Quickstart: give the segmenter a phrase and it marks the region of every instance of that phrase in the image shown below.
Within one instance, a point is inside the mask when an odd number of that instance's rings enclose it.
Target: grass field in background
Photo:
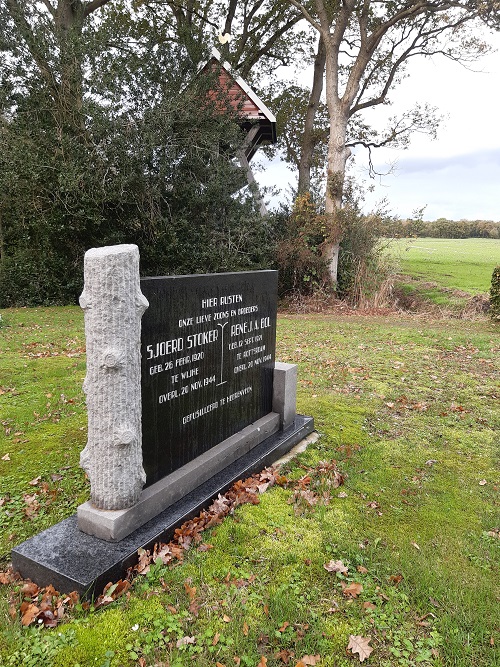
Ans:
[[[418,238],[416,239],[397,239],[390,244],[390,252],[397,260],[401,274],[408,276],[410,280],[402,282],[404,291],[417,295],[421,298],[440,306],[455,308],[464,307],[468,295],[488,294],[494,267],[500,263],[500,239],[452,239]]]
[[[500,263],[500,239],[452,239],[419,238],[415,239],[401,239],[393,242],[392,247],[393,251],[400,260],[402,272],[423,279],[436,282],[442,286],[469,292],[470,294],[483,293],[489,290],[493,268]]]
[[[277,359],[299,365],[298,408],[313,417],[321,438],[282,470],[291,481],[309,477],[316,502],[290,485],[272,487],[261,496],[260,504],[239,506],[234,514],[203,535],[206,550],[190,549],[183,563],[174,567],[156,566],[136,580],[130,593],[100,611],[78,609],[54,630],[22,626],[9,612],[9,599],[18,605],[22,597],[15,585],[0,587],[0,665],[10,667],[80,667],[195,666],[293,667],[305,656],[318,667],[351,667],[360,661],[345,651],[351,635],[369,637],[373,653],[362,664],[374,667],[489,667],[500,663],[499,411],[500,343],[498,328],[486,320],[428,320],[406,317],[287,316],[278,319]],[[4,310],[0,334],[0,485],[1,565],[5,566],[12,546],[74,512],[77,505],[88,497],[89,488],[77,460],[86,440],[86,417],[81,385],[85,372],[83,317],[78,307]],[[344,486],[333,488],[320,462],[335,462],[346,478]],[[349,573],[329,573],[323,565],[341,559]],[[197,615],[189,611],[193,587],[196,591]],[[346,596],[342,587],[356,585],[358,593]]]

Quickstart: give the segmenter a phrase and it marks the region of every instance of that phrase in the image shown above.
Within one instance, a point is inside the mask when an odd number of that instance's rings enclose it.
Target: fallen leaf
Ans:
[[[190,644],[195,644],[196,640],[196,639],[193,635],[193,637],[186,636],[177,640],[176,645],[177,648]]]
[[[367,601],[365,601],[362,606],[364,610],[371,611],[376,609],[376,605],[371,602]]]
[[[5,455],[1,457],[1,460],[5,461],[9,461],[11,460],[10,457],[9,453],[6,453]]]
[[[325,563],[323,567],[329,572],[339,572],[343,574],[348,574],[348,569],[340,559],[336,561],[332,560],[327,563]]]
[[[486,485],[487,484],[487,480],[483,479],[479,481],[479,485],[482,486]]]
[[[420,547],[419,546],[416,542],[411,542],[411,545],[415,548],[420,551]]]
[[[356,568],[358,572],[362,574],[366,574],[368,573],[368,569],[365,567],[360,565]]]
[[[204,543],[200,545],[197,550],[201,552],[205,552],[213,548],[213,545]]]
[[[199,603],[196,599],[190,602],[188,609],[188,611],[197,617],[199,613]]]
[[[22,612],[22,617],[21,621],[23,626],[28,626],[34,622],[40,612],[40,610],[37,606],[33,604],[29,604],[26,608],[24,612]],[[20,608],[23,609],[23,607]]]
[[[258,667],[266,667],[267,665],[267,659],[265,656],[261,656],[260,660],[257,666]]]
[[[126,580],[120,580],[115,583],[109,582],[105,587],[102,594],[98,598],[94,606],[95,611],[96,610],[103,607],[113,602],[130,588],[130,582]]]
[[[23,596],[32,597],[35,595],[37,595],[40,589],[39,588],[35,583],[31,582],[27,582],[21,587],[21,592]]]
[[[64,614],[63,609],[61,615],[56,617],[53,612],[49,609],[42,611],[37,615],[37,619],[38,623],[43,623],[44,627],[53,628],[57,626],[59,620],[63,618]]]
[[[218,632],[216,632],[212,641],[212,646],[216,646],[218,644],[220,637],[220,633]]]
[[[349,635],[349,643],[346,650],[350,650],[353,654],[358,652],[359,661],[362,662],[369,657],[373,650],[374,649],[368,645],[371,640],[371,636],[366,637]]]
[[[241,662],[241,658],[238,656],[233,656],[233,659],[235,663],[236,667],[240,667],[239,666]]]
[[[389,581],[395,585],[397,586],[401,582],[403,578],[402,575],[398,574],[400,575],[392,575],[389,577]]]
[[[35,478],[28,482],[29,485],[33,486],[37,486],[41,478],[41,476],[39,476]]]
[[[224,622],[226,623],[230,623],[232,619],[228,615],[224,614],[223,619]]]
[[[242,630],[245,637],[248,636],[249,631],[249,627],[247,623],[245,622],[244,621]]]
[[[149,571],[151,562],[151,556],[149,551],[142,548],[137,551],[139,557],[137,565],[135,567],[136,571],[140,574],[145,574]]]
[[[282,649],[280,652],[276,653],[274,657],[281,660],[287,666],[291,658],[295,655],[293,651],[290,651],[286,649]]]
[[[59,474],[51,474],[51,480],[54,482],[60,481],[63,479],[63,475]]]
[[[290,624],[287,620],[279,629],[279,632],[284,632],[286,629]]]
[[[321,659],[320,655],[319,654],[317,655],[305,655],[299,660],[304,664],[302,665],[306,665],[315,666]]]
[[[339,499],[340,498],[347,498],[348,496],[349,495],[345,492],[343,491],[338,494]]]
[[[355,598],[364,590],[362,584],[355,582],[343,587],[343,596]]]
[[[185,591],[188,596],[189,600],[192,601],[194,600],[196,593],[196,587],[191,587],[190,584],[190,580],[185,580],[184,585]]]

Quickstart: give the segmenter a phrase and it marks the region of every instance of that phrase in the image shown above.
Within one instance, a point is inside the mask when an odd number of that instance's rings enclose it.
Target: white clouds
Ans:
[[[410,157],[400,160],[394,175],[384,178],[373,194],[367,194],[367,208],[374,206],[377,200],[386,197],[393,212],[403,217],[411,216],[414,210],[425,206],[424,219],[433,219],[444,217],[455,219],[483,219],[500,220],[500,148],[453,156],[439,157]]]

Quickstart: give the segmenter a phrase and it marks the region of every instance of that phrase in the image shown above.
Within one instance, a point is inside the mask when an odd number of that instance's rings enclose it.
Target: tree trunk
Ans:
[[[314,77],[304,124],[303,138],[300,153],[300,157],[298,169],[298,193],[299,195],[310,190],[311,180],[311,172],[314,148],[316,143],[314,137],[314,122],[323,89],[323,83],[326,58],[326,54],[323,40],[320,36],[318,43],[317,52],[314,65]]]
[[[59,0],[55,18],[55,31],[60,50],[60,59],[59,66],[60,82],[58,100],[56,100],[61,133],[65,134],[69,133],[74,136],[81,136],[84,131],[84,122],[82,114],[83,100],[83,83],[81,41],[84,21],[84,7],[80,0]]]
[[[332,283],[335,287],[337,282],[339,249],[340,243],[340,226],[339,213],[342,208],[346,165],[347,160],[350,155],[350,151],[346,146],[348,111],[344,106],[338,96],[337,89],[337,73],[334,59],[327,49],[326,77],[326,94],[330,125],[327,160],[327,178],[325,202],[325,212],[330,221],[330,236],[324,244],[323,256],[327,262],[329,275]]]

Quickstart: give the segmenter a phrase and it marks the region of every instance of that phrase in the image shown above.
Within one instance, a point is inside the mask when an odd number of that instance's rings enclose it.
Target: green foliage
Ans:
[[[340,247],[337,288],[337,296],[355,305],[373,296],[387,277],[390,264],[379,241],[379,231],[380,215],[376,213],[368,216],[362,215],[350,192],[347,193],[351,201],[331,217],[323,214],[308,192],[296,198],[292,213],[282,214],[283,235],[277,246],[277,260],[280,273],[280,291],[282,295],[291,292],[310,294],[318,290],[328,289],[329,280],[323,251],[327,243],[340,237]]]
[[[277,246],[277,261],[279,270],[280,288],[280,293],[284,294],[290,291],[305,293],[310,293],[325,284],[326,265],[321,253],[323,245],[327,236],[327,220],[325,215],[320,213],[310,194],[306,193],[297,197],[292,211],[281,213],[283,235]]]
[[[419,237],[456,239],[475,238],[487,238],[496,239],[500,238],[500,222],[481,220],[469,221],[465,220],[455,221],[443,218],[433,221],[423,221],[420,217],[404,220],[386,217],[381,222],[380,231],[381,235],[394,238],[403,237]]]
[[[497,265],[493,271],[491,282],[490,293],[490,313],[492,318],[497,321],[500,321],[500,265]]]
[[[75,631],[71,629],[67,629],[63,632],[45,633],[42,628],[34,627],[26,630],[26,637],[23,637],[23,648],[15,650],[7,657],[6,667],[52,667],[53,663],[55,657],[62,652],[72,650],[77,643],[75,636]]]
[[[141,252],[141,271],[146,275],[253,269],[267,265],[272,248],[270,224],[259,216],[242,172],[233,161],[242,140],[236,113],[218,85],[217,73],[199,73],[186,51],[146,27],[110,14],[104,22],[89,22],[75,38],[72,52],[82,65],[81,78],[61,102],[44,78],[26,62],[17,61],[17,80],[12,68],[0,66],[2,93],[0,97],[0,306],[74,303],[82,289],[83,254],[89,247],[136,242]],[[120,43],[138,39],[144,52],[115,55],[107,44],[111,34]],[[65,72],[57,58],[49,64],[63,81]],[[47,39],[59,39],[59,33],[38,25]],[[23,41],[12,27],[13,43]],[[58,48],[53,43],[49,50],[50,60]],[[200,42],[198,57],[203,57],[203,46]]]
[[[380,216],[375,213],[366,216],[361,214],[356,207],[350,207],[346,206],[340,213],[342,217],[342,234],[340,245],[337,291],[338,296],[354,305],[358,305],[364,300],[369,300],[375,295],[390,273],[390,264],[384,256],[383,247],[379,242],[379,232]]]

